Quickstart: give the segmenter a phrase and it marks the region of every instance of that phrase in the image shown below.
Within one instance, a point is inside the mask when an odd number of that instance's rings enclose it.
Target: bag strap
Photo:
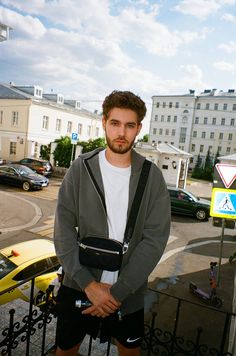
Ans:
[[[146,184],[148,177],[151,165],[151,162],[145,159],[144,163],[143,164],[142,169],[137,187],[134,199],[132,204],[131,209],[128,220],[126,226],[124,237],[124,247],[127,248],[133,233],[134,228],[138,213],[141,202]]]

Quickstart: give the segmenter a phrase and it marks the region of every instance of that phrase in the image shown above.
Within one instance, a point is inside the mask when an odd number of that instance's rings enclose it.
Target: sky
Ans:
[[[63,94],[66,99],[81,100],[81,106],[92,111],[97,109],[100,113],[103,100],[112,90],[129,90],[140,96],[146,103],[148,111],[143,127],[142,134],[148,133],[153,95],[186,94],[191,88],[197,92],[213,88],[225,90],[236,87],[236,0],[89,0],[0,0],[0,22],[11,27],[9,40],[0,43],[0,81],[6,83],[12,82],[16,85],[40,85],[46,93],[52,92]]]

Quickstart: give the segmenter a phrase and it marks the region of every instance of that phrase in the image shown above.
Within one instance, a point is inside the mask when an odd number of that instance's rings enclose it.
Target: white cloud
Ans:
[[[218,46],[218,48],[223,50],[230,54],[236,52],[236,42],[232,41],[231,41],[227,43],[223,43]]]
[[[234,22],[232,23],[236,22],[236,16],[233,15],[229,13],[224,13],[221,18],[221,19],[226,21],[229,22]]]
[[[213,0],[181,0],[174,8],[174,10],[178,11],[186,15],[191,15],[198,18],[203,20],[204,19],[214,12],[216,12],[220,7],[219,1]]]
[[[213,63],[213,66],[219,70],[228,72],[235,73],[236,71],[236,63],[230,63],[222,61],[218,61],[218,62]]]
[[[38,19],[33,17],[29,15],[24,16],[13,11],[2,7],[0,7],[0,22],[1,22],[8,25],[9,26],[13,29],[16,36],[22,36],[27,35],[27,37],[31,37],[37,39],[44,35],[46,33],[46,29],[43,25]]]

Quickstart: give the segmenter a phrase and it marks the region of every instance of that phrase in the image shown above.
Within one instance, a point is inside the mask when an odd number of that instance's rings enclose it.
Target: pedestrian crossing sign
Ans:
[[[213,217],[218,217],[230,219],[236,219],[236,190],[228,189],[214,188],[212,191],[212,198],[211,202],[210,215]]]

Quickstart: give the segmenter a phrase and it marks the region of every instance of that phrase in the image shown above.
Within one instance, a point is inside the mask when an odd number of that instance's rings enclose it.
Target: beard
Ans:
[[[110,140],[106,134],[106,138],[107,144],[109,148],[113,153],[124,154],[131,150],[131,149],[133,146],[135,139],[131,142],[127,141],[125,138],[121,137],[118,138],[114,140]],[[120,144],[115,141],[119,139],[125,141],[125,144]]]

